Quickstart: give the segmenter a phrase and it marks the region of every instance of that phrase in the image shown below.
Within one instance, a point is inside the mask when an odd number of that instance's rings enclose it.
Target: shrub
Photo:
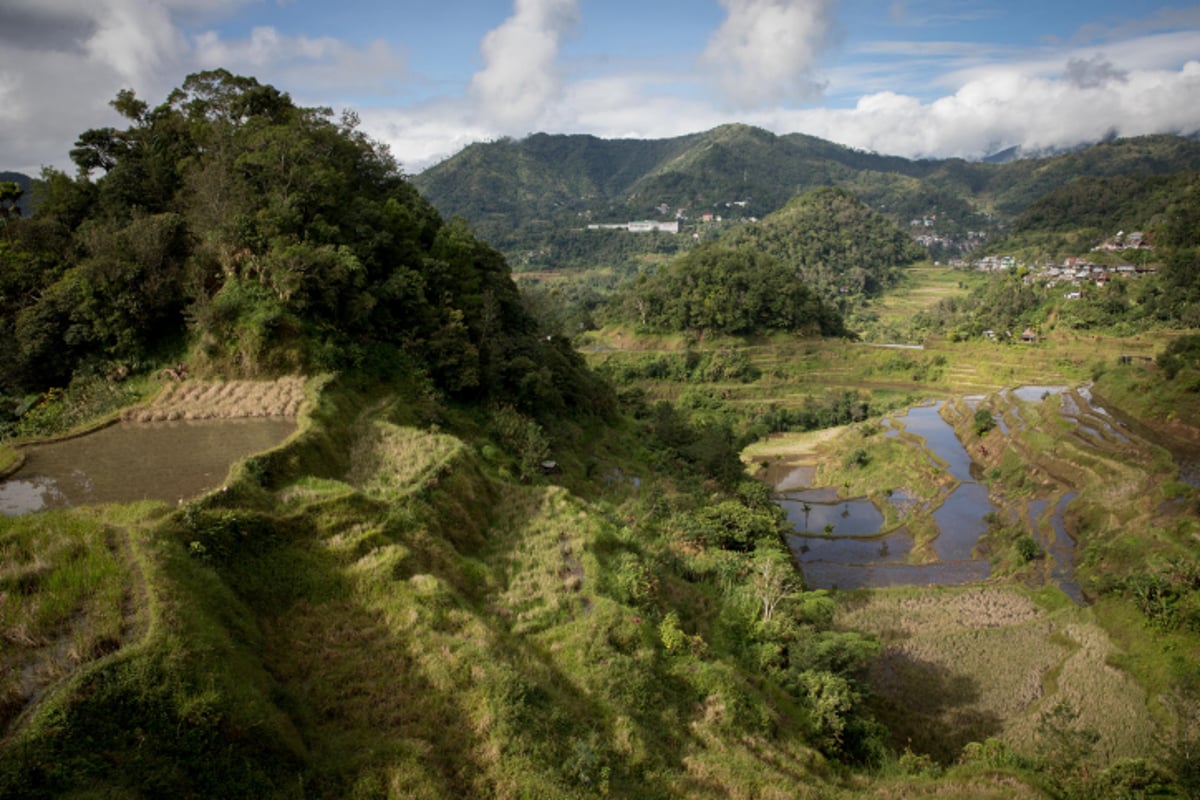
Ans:
[[[1022,562],[1027,563],[1041,556],[1042,552],[1040,547],[1036,541],[1029,535],[1024,535],[1017,539],[1015,543],[1015,548],[1018,555]]]
[[[847,468],[864,467],[870,462],[870,455],[863,449],[856,449],[847,457],[846,464]]]

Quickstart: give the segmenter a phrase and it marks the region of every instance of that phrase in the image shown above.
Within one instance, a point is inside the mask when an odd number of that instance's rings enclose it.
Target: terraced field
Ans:
[[[297,418],[305,400],[305,379],[297,376],[287,376],[275,380],[263,381],[236,380],[230,381],[214,381],[185,380],[169,384],[149,405],[127,409],[122,416],[124,420],[141,422],[174,420],[221,419],[252,417],[276,417]]]

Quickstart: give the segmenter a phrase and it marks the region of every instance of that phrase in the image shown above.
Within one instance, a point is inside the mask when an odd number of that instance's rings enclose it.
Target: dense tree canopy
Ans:
[[[185,352],[195,368],[231,376],[316,369],[391,369],[416,362],[446,391],[546,407],[605,405],[604,393],[591,386],[581,361],[562,343],[545,339],[524,309],[501,254],[475,239],[462,222],[446,223],[404,178],[386,149],[364,136],[351,112],[336,118],[329,109],[298,107],[285,92],[218,69],[191,76],[155,108],[125,90],[111,103],[130,123],[127,129],[101,128],[83,132],[71,154],[80,171],[77,178],[48,170],[36,188],[41,200],[37,216],[13,226],[11,241],[0,248],[0,394],[64,384],[80,368],[139,367],[168,352]]]
[[[872,210],[847,191],[826,186],[797,197],[781,210],[765,218],[760,225],[746,225],[722,238],[733,246],[748,246],[764,251],[785,264],[827,301],[841,303],[854,297],[873,297],[897,282],[900,268],[924,258],[924,251],[891,221]]]
[[[795,271],[769,255],[748,247],[731,247],[718,243],[699,247],[678,259],[657,275],[643,278],[624,293],[625,311],[639,324],[653,329],[682,331],[697,330],[741,335],[765,331],[792,331],[812,335],[838,335],[844,333],[841,317],[826,305],[800,280]]]

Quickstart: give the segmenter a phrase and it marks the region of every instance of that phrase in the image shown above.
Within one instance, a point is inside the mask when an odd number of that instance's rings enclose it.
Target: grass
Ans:
[[[595,470],[644,476],[643,489],[625,482],[588,500],[547,482],[518,483],[456,436],[394,423],[393,402],[329,392],[316,396],[297,437],[233,473],[228,489],[175,508],[101,509],[102,528],[125,544],[127,575],[105,577],[104,586],[134,586],[144,626],[124,625],[118,649],[70,668],[53,682],[0,748],[0,794],[35,786],[32,796],[170,794],[334,797],[567,796],[723,797],[735,794],[829,796],[839,780],[808,743],[797,704],[730,656],[713,622],[700,614],[721,607],[716,587],[679,578],[652,528],[637,533],[629,526],[659,502],[675,502],[647,464],[626,460],[642,448],[629,432],[584,447],[605,460]],[[658,628],[664,608],[678,608],[690,648],[668,653]],[[19,528],[80,516],[23,517]],[[28,548],[59,558],[50,541],[36,540]],[[95,741],[104,741],[111,758],[94,759]],[[320,457],[330,447],[344,454],[341,462]]]
[[[360,436],[350,455],[351,469],[346,479],[369,494],[380,496],[393,496],[410,488],[423,485],[441,469],[445,468],[451,458],[461,453],[463,446],[460,440],[450,436],[397,425],[380,420],[370,422],[367,434]]]
[[[0,444],[0,478],[6,477],[19,469],[23,462],[23,455],[16,449],[9,445],[4,444]]]
[[[871,678],[881,716],[890,726],[899,748],[906,744],[944,764],[954,764],[966,743],[995,737],[1032,760],[1039,756],[1039,724],[1042,714],[1061,701],[1078,711],[1078,725],[1096,732],[1100,738],[1090,756],[1098,766],[1155,752],[1154,725],[1150,699],[1131,674],[1110,666],[1120,651],[1090,609],[1061,606],[1050,612],[1018,588],[966,589],[910,589],[853,594],[842,603],[837,623],[851,629],[876,631],[884,640],[884,652],[872,667]]]
[[[107,523],[103,516],[83,510],[14,518],[0,517],[0,639],[5,643],[0,652],[0,725],[5,725],[51,685],[80,666],[117,649],[133,632],[140,602],[123,532]]]
[[[878,635],[884,652],[870,667],[880,717],[891,723],[898,753],[908,743],[945,764],[904,762],[876,775],[833,764],[810,744],[815,722],[810,698],[785,692],[763,665],[779,657],[741,583],[739,554],[699,548],[686,537],[689,508],[720,499],[715,487],[658,469],[636,426],[574,431],[561,476],[517,482],[496,444],[472,444],[488,421],[447,406],[432,429],[401,386],[369,397],[309,383],[297,436],[235,469],[229,488],[176,509],[146,505],[31,517],[2,524],[4,604],[15,598],[11,638],[30,638],[5,680],[84,631],[83,656],[15,700],[28,709],[0,748],[0,795],[33,787],[36,796],[165,795],[290,797],[597,796],[682,797],[1045,797],[1038,778],[1022,766],[953,765],[966,744],[993,736],[1035,757],[1040,716],[1062,699],[1100,736],[1095,765],[1157,752],[1148,727],[1176,719],[1161,698],[1174,686],[1173,653],[1196,662],[1195,641],[1183,635],[1157,640],[1113,597],[1093,611],[1077,608],[1056,592],[998,585],[964,590],[899,590],[842,596],[837,625]],[[1121,557],[1187,552],[1188,521],[1159,518],[1161,457],[1118,458],[1119,444],[1078,443],[1059,420],[1061,406],[995,403],[1014,431],[1018,417],[1038,430],[985,439],[996,458],[995,492],[1012,507],[1077,478],[1084,482],[1071,529],[1101,545],[1092,571]],[[713,383],[729,404],[798,403],[832,377],[903,396],[984,385],[1013,371],[1056,383],[1090,368],[1046,349],[933,343],[923,354],[778,337],[749,345],[759,381]],[[887,437],[866,421],[830,434],[791,435],[759,441],[743,455],[753,465],[795,457],[823,463],[821,474],[847,492],[879,497],[900,485],[919,497],[937,498],[950,479],[909,436]],[[796,635],[830,660],[840,657],[835,633],[818,631],[797,602]],[[628,348],[629,357],[683,356],[688,343],[675,337]],[[76,591],[40,588],[56,569]],[[19,627],[20,614],[44,620],[36,638]],[[969,425],[966,405],[949,404],[947,418]],[[668,615],[676,615],[680,645],[667,646]],[[663,382],[658,391],[680,395],[696,388]],[[1105,500],[1104,475],[1117,475],[1113,499]],[[867,456],[850,469],[848,455],[860,448]],[[1188,489],[1176,486],[1173,502],[1187,502]],[[34,584],[30,595],[7,588]]]
[[[987,279],[983,274],[926,264],[905,269],[901,283],[882,297],[872,301],[860,312],[859,316],[873,315],[876,319],[869,326],[878,332],[877,337],[885,337],[888,333],[905,330],[916,313],[929,310],[942,300],[962,295],[972,286]]]

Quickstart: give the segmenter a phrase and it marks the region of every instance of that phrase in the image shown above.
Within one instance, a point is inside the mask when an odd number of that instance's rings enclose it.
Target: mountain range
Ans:
[[[830,184],[850,191],[873,208],[904,225],[914,218],[931,219],[938,232],[952,234],[1007,223],[1052,191],[1081,178],[1167,174],[1200,169],[1200,142],[1180,136],[1158,135],[1105,141],[1070,153],[993,163],[958,160],[913,160],[857,150],[803,134],[779,135],[747,125],[732,124],[685,136],[654,140],[607,140],[587,135],[539,135],[474,144],[412,178],[414,184],[444,215],[465,217],[479,236],[508,253],[536,249],[564,229],[650,218],[695,220],[708,212],[729,219],[762,217],[783,207],[791,197]]]

